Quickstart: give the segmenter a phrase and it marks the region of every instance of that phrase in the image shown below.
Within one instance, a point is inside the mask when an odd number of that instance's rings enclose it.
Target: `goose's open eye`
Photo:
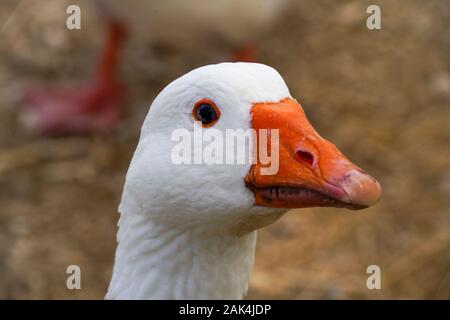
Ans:
[[[194,119],[201,122],[203,127],[209,127],[214,125],[218,120],[220,116],[220,111],[217,107],[214,102],[209,99],[202,99],[197,101],[192,111]]]

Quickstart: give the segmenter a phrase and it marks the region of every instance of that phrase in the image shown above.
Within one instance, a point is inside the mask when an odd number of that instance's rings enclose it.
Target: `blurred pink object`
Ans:
[[[40,133],[49,136],[56,136],[97,132],[108,133],[118,125],[123,103],[126,95],[126,87],[120,81],[117,75],[117,69],[120,51],[126,35],[126,30],[123,24],[117,20],[112,20],[107,22],[107,40],[99,60],[98,69],[93,79],[85,85],[76,88],[60,87],[34,88],[27,91],[24,96],[24,102],[26,109],[24,120],[28,126]]]

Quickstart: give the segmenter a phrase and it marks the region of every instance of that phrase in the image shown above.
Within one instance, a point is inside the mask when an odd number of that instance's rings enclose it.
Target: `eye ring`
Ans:
[[[205,98],[196,102],[193,108],[192,113],[194,120],[201,122],[202,127],[210,127],[214,125],[219,119],[221,114],[219,109],[213,101],[209,99]]]

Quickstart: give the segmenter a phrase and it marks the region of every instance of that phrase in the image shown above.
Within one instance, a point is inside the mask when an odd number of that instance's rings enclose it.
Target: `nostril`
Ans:
[[[314,163],[314,157],[311,153],[301,150],[297,150],[296,152],[296,156],[297,160],[301,161],[308,164],[310,166],[312,166]]]

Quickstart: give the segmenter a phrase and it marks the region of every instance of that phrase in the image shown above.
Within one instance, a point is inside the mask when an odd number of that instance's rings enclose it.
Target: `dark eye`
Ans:
[[[211,100],[207,99],[202,99],[196,103],[194,107],[193,112],[194,119],[201,122],[203,127],[210,127],[216,123],[220,116],[220,112],[216,105]]]

